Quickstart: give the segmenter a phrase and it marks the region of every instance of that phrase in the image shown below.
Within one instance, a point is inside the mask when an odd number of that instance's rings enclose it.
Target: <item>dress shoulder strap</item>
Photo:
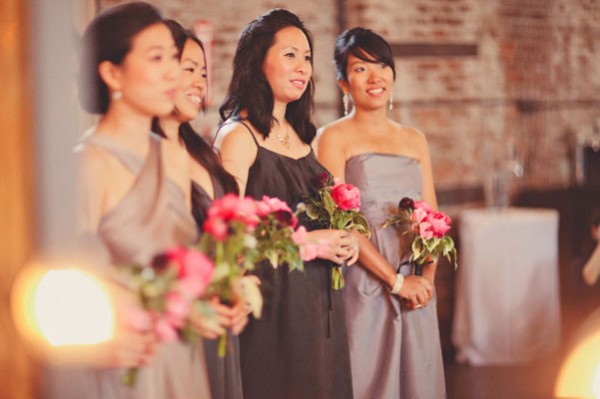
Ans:
[[[243,125],[246,128],[253,139],[257,147],[261,147],[258,142],[255,136],[250,128],[245,122],[241,121],[238,122]]]

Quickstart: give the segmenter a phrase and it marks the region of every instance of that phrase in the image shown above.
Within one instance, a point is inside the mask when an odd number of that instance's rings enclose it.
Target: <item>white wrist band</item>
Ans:
[[[404,277],[401,273],[399,273],[396,275],[396,279],[394,285],[391,290],[390,292],[395,295],[396,295],[399,293],[403,283]]]

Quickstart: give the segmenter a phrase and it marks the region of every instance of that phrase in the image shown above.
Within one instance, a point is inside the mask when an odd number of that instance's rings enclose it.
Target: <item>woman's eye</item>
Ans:
[[[312,60],[312,56],[308,55],[306,56],[305,57],[305,61],[311,62]]]
[[[293,53],[286,53],[284,56],[288,58],[295,58],[295,54]]]
[[[151,61],[158,62],[162,61],[163,58],[162,55],[155,55],[151,57]]]
[[[362,72],[366,70],[365,67],[357,67],[356,69],[355,67],[355,72]]]
[[[184,68],[184,71],[192,74],[196,71],[195,70],[194,68]]]

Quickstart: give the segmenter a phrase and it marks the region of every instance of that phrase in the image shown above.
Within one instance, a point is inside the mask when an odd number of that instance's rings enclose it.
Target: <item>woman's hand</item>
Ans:
[[[231,323],[230,327],[233,334],[237,335],[244,329],[248,322],[248,312],[246,304],[239,300],[231,309],[231,315],[230,319]]]
[[[410,308],[416,309],[427,306],[433,295],[433,286],[427,279],[422,276],[410,275],[405,277],[402,286],[398,295],[407,300]]]
[[[204,314],[202,314],[195,309],[190,312],[189,319],[193,327],[200,336],[207,339],[215,339],[224,334],[230,326],[230,308],[221,303],[218,298],[214,297],[207,303],[209,311]]]
[[[124,328],[115,335],[114,339],[107,343],[107,349],[102,351],[106,357],[103,362],[104,366],[122,368],[143,366],[149,364],[154,357],[158,343],[157,338],[152,331],[138,332],[128,328]]]
[[[231,329],[232,333],[237,335],[241,332],[248,322],[248,315],[245,304],[241,301],[237,301],[233,306],[228,306],[222,303],[215,297],[210,300],[208,304],[212,314],[211,316],[203,315],[197,312],[193,311],[190,315],[189,319],[195,329],[203,338],[210,339],[215,339],[224,334],[227,329]]]
[[[355,239],[348,231],[342,230],[326,230],[316,230],[308,232],[307,236],[307,240],[319,244],[318,257],[332,261],[341,265],[344,260],[356,261],[358,249],[358,246]]]

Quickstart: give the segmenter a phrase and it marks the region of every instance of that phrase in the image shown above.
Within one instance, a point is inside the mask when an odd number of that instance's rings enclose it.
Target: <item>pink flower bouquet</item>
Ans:
[[[426,264],[437,260],[441,254],[457,267],[457,252],[452,238],[445,234],[451,229],[451,221],[450,217],[441,212],[435,211],[425,201],[413,200],[405,196],[400,202],[396,212],[391,217],[387,219],[383,225],[384,228],[393,225],[398,225],[402,230],[403,234],[410,236],[411,240],[411,254],[409,260],[415,267],[415,274],[422,275],[422,267]]]
[[[129,308],[126,317],[126,323],[132,328],[139,331],[146,331],[153,329],[160,342],[168,342],[180,339],[190,342],[195,342],[198,338],[188,319],[191,310],[202,298],[211,280],[214,270],[214,263],[201,252],[196,250],[182,247],[176,247],[163,254],[156,256],[149,267],[143,267],[131,266],[124,269],[130,284],[136,288],[141,308]],[[122,376],[122,382],[127,385],[134,386],[139,368],[130,368],[126,374]]]
[[[241,300],[251,305],[253,316],[259,319],[262,308],[262,296],[258,287],[258,279],[243,278],[247,273],[253,269],[257,263],[268,260],[272,267],[276,268],[283,264],[287,264],[290,271],[303,269],[303,260],[309,260],[311,253],[309,244],[304,242],[303,227],[296,231],[298,220],[286,203],[276,198],[265,197],[259,202],[249,197],[243,198],[230,194],[213,202],[207,213],[207,219],[204,224],[204,232],[198,247],[215,262],[215,272],[210,285],[207,290],[207,296],[217,296],[223,303],[232,303]],[[224,356],[226,349],[226,337],[222,336],[219,346],[219,355]]]
[[[368,223],[360,211],[360,190],[353,185],[341,183],[336,179],[327,174],[323,174],[319,177],[321,186],[316,197],[306,198],[304,206],[304,210],[309,218],[318,222],[332,229],[354,230],[368,237],[370,234]],[[341,266],[337,265],[332,268],[332,288],[336,290],[342,289],[345,285],[341,270]]]

